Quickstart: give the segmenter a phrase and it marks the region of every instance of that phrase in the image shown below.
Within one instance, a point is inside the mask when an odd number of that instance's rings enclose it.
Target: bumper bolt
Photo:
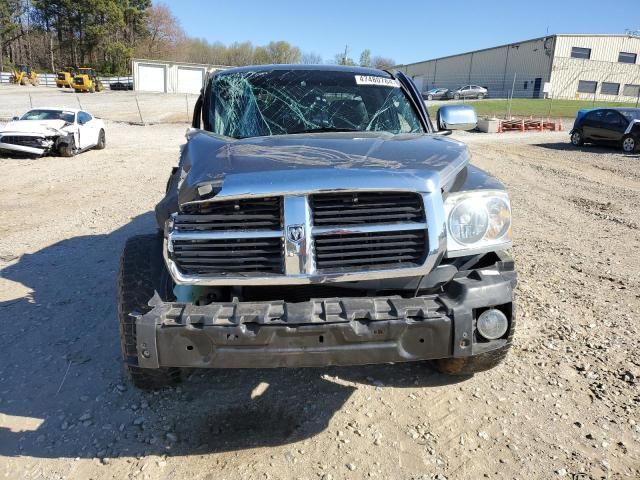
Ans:
[[[143,357],[147,358],[151,358],[149,357],[151,356],[149,351],[147,350],[143,350],[142,353]]]

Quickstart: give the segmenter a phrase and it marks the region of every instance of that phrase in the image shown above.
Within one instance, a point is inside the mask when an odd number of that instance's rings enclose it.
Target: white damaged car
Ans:
[[[0,152],[7,153],[14,153],[41,156],[50,154],[68,157],[92,148],[104,149],[106,145],[105,125],[103,121],[82,110],[62,108],[40,108],[30,110],[21,117],[15,117],[0,130]]]

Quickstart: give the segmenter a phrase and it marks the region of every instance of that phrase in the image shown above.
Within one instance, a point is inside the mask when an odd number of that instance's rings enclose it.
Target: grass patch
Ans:
[[[635,103],[604,102],[577,100],[524,99],[523,99],[513,99],[511,109],[511,115],[519,117],[560,118],[574,118],[578,110],[583,109],[597,107],[620,107],[635,108]],[[509,101],[505,99],[495,100],[487,99],[489,100],[472,100],[465,103],[474,107],[479,116],[492,116],[500,118],[506,118],[509,106]],[[437,110],[441,105],[431,105],[427,107],[434,120]]]

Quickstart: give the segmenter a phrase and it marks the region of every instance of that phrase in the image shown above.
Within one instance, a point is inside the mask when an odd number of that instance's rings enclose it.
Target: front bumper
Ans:
[[[38,148],[19,145],[0,142],[0,151],[9,151],[16,152],[27,153],[35,155],[43,155],[47,151],[43,148]]]
[[[155,301],[152,311],[136,317],[137,365],[144,368],[175,367],[232,368],[295,367],[389,363],[474,355],[503,347],[511,333],[514,312],[513,299],[516,277],[512,260],[498,262],[489,268],[460,272],[437,294],[408,298],[398,296],[322,299],[298,303],[287,303],[283,301],[219,303],[201,306]],[[499,307],[510,319],[510,328],[502,339],[490,341],[482,340],[475,331],[475,318],[487,307]]]

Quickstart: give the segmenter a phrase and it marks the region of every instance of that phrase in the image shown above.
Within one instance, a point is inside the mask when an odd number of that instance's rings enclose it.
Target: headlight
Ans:
[[[498,249],[511,247],[511,214],[509,198],[507,193],[503,191],[473,191],[447,195],[445,202],[445,210],[447,221],[447,256],[452,257],[467,255]]]

